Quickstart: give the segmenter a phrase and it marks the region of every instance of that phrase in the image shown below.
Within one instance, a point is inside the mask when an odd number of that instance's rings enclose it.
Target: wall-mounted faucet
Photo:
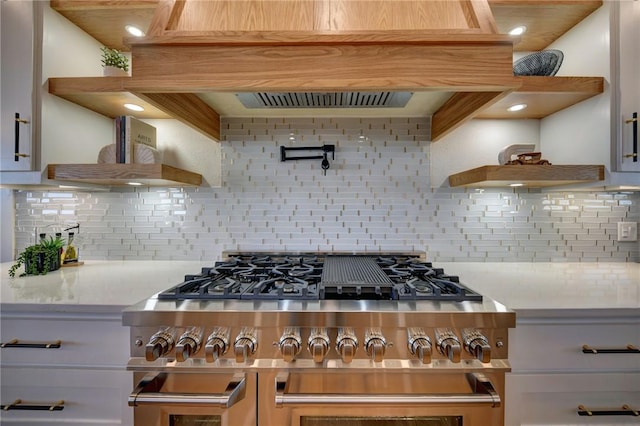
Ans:
[[[332,160],[335,160],[335,145],[324,145],[320,147],[290,147],[280,146],[281,162],[289,161],[294,160],[315,160],[319,159],[323,161],[321,161],[321,166],[325,176],[326,174],[326,170],[330,168],[330,164],[328,160],[328,152],[332,153]],[[287,156],[287,151],[317,151],[319,150],[323,151],[321,155],[293,156]]]

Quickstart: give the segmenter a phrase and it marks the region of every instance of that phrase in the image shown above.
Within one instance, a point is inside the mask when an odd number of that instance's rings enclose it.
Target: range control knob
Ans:
[[[154,361],[166,355],[174,348],[175,342],[175,332],[171,327],[167,327],[160,330],[151,337],[145,348],[145,359],[148,361]]]
[[[483,363],[487,363],[491,361],[491,347],[486,337],[481,332],[476,329],[463,329],[462,334],[464,349]]]
[[[183,362],[200,350],[202,342],[203,332],[202,328],[198,327],[192,327],[185,331],[180,337],[175,347],[176,351],[176,360],[179,362]]]
[[[458,338],[451,329],[446,329],[438,328],[436,331],[436,345],[439,352],[444,355],[450,360],[455,363],[459,363],[461,355],[461,347],[460,342]]]
[[[241,363],[246,362],[251,355],[254,354],[257,348],[257,340],[255,330],[248,328],[243,328],[236,338],[234,344],[234,348],[235,358],[236,362]]]
[[[431,361],[432,344],[430,339],[422,328],[408,328],[408,346],[410,353],[418,358],[424,364],[429,364]]]
[[[229,340],[230,330],[226,327],[216,327],[208,337],[205,346],[205,358],[207,362],[214,362],[225,354],[229,348]]]
[[[387,345],[386,340],[382,334],[381,330],[377,329],[366,329],[365,334],[364,347],[369,358],[375,362],[382,362],[385,354]]]
[[[310,352],[315,363],[322,363],[329,350],[330,346],[330,340],[326,329],[322,328],[312,328],[308,340],[308,344],[307,344],[309,352]]]
[[[283,333],[279,340],[279,347],[282,354],[284,362],[293,362],[300,351],[302,342],[299,329],[295,328],[286,328]]]
[[[340,355],[344,363],[349,363],[353,360],[356,351],[358,347],[358,341],[355,334],[354,330],[351,328],[339,328],[336,340],[336,350]]]

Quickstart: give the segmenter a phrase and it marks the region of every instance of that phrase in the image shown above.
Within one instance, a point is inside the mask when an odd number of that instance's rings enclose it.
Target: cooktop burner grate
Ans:
[[[321,255],[235,254],[225,261],[217,262],[214,267],[202,268],[201,274],[185,276],[185,281],[159,294],[158,298],[166,300],[216,299],[269,300],[322,300],[326,299],[385,300],[482,301],[482,296],[459,283],[458,277],[445,274],[443,269],[433,267],[431,263],[421,261],[417,256],[407,255]]]

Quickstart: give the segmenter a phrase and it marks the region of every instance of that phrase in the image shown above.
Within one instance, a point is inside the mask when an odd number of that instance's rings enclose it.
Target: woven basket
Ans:
[[[513,70],[515,76],[553,76],[558,72],[563,60],[563,52],[559,50],[550,49],[530,54],[519,59],[514,63]]]

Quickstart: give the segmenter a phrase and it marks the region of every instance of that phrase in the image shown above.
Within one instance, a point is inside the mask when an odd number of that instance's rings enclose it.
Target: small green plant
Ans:
[[[128,72],[129,67],[129,63],[128,58],[116,49],[112,49],[107,47],[101,47],[102,54],[102,58],[101,62],[104,67],[111,66],[121,69]]]
[[[26,247],[18,256],[15,262],[10,268],[8,272],[11,277],[15,277],[16,272],[23,264],[25,271],[18,276],[34,275],[43,275],[51,271],[57,270],[60,266],[60,250],[64,247],[65,241],[59,237],[54,238],[50,236],[48,239],[44,239],[38,244]]]

